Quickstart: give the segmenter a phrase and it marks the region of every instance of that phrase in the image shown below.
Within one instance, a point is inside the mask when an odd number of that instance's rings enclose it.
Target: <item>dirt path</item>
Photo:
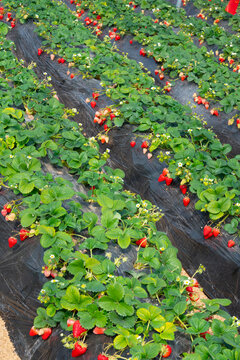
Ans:
[[[8,359],[15,360],[20,360],[20,359],[16,353],[13,345],[10,339],[6,328],[3,320],[0,317],[0,348],[1,360],[10,360]]]

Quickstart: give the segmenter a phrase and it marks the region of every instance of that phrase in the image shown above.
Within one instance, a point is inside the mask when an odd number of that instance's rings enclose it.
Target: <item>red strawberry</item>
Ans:
[[[206,341],[206,334],[211,334],[209,333],[211,332],[207,331],[199,334],[200,336],[201,337],[205,339]]]
[[[106,123],[104,126],[104,130],[107,131],[109,128]]]
[[[4,15],[0,13],[0,19],[1,21],[4,17]]]
[[[129,43],[132,44],[133,44],[133,40],[130,40]]]
[[[107,360],[110,359],[106,356],[102,354],[99,354],[97,360]]]
[[[163,80],[165,76],[163,76],[165,75],[161,73],[160,75],[159,73],[159,76],[160,80]]]
[[[97,100],[99,96],[99,93],[94,93],[93,91],[92,96],[93,98]]]
[[[216,237],[220,234],[220,230],[217,228],[213,228],[213,231],[212,232],[214,237]]]
[[[229,240],[227,246],[230,248],[234,246],[235,245],[235,241],[233,240]]]
[[[99,15],[97,15],[96,19],[99,20],[101,19],[101,16]]]
[[[142,47],[139,52],[140,55],[144,57],[146,56],[146,53],[144,49]]]
[[[131,147],[135,147],[136,143],[135,141],[131,141],[130,144]]]
[[[141,148],[148,148],[148,144],[147,141],[145,141],[141,144]]]
[[[34,336],[38,335],[38,331],[34,328],[34,326],[30,329],[29,334],[30,336]]]
[[[7,214],[7,210],[3,209],[1,210],[1,214],[5,217]]]
[[[184,197],[183,202],[184,206],[187,207],[188,206],[190,202],[190,198],[188,197]]]
[[[239,129],[240,129],[240,118],[236,119],[236,124]]]
[[[95,327],[93,331],[93,333],[99,335],[100,334],[104,334],[104,332],[106,329],[105,328]]]
[[[232,64],[234,63],[234,59],[230,59],[229,63]]]
[[[205,225],[203,232],[203,233],[205,240],[207,236],[212,232],[212,228],[209,226]]]
[[[191,286],[187,286],[189,287],[186,287],[186,291],[191,292],[189,293],[193,292],[193,288]]]
[[[14,237],[9,237],[8,242],[10,248],[11,248],[17,244],[17,239]]]
[[[40,47],[38,50],[38,56],[40,56],[43,52],[43,51]]]
[[[173,180],[172,178],[166,177],[165,180],[165,182],[167,186],[171,185],[171,184]]]
[[[113,29],[114,32],[117,32],[117,28],[115,26]]]
[[[72,79],[76,76],[75,75],[71,73],[70,76],[71,80]]]
[[[96,102],[95,101],[91,101],[90,105],[91,105],[92,108],[95,108],[96,104]]]
[[[115,37],[115,41],[117,41],[121,39],[120,35],[116,35]]]
[[[73,325],[76,320],[72,318],[69,318],[67,321],[67,326],[69,327]]]
[[[83,333],[87,331],[86,329],[82,327],[79,321],[80,320],[78,320],[74,322],[73,327],[73,337],[76,338],[78,337]]]
[[[166,176],[169,172],[170,171],[166,168],[164,168],[162,172],[162,175]]]
[[[47,340],[51,334],[52,333],[52,329],[50,328],[45,328],[44,330],[44,334],[42,335],[42,339],[45,340]]]
[[[158,75],[159,74],[159,70],[157,68],[155,71],[155,75]]]
[[[4,208],[7,212],[8,213],[10,213],[12,209],[11,210],[11,205],[7,204],[6,205],[5,203]]]
[[[165,181],[165,176],[162,174],[161,174],[158,179],[158,182],[162,182]]]
[[[199,296],[195,293],[189,293],[189,297],[191,301],[195,302],[199,300]]]
[[[113,118],[117,117],[114,115],[116,114],[110,114],[110,119],[113,120]]]
[[[21,229],[20,232],[20,240],[23,241],[27,238],[29,237],[29,231],[25,229]]]
[[[85,343],[82,347],[77,341],[74,346],[74,349],[72,351],[72,357],[77,357],[83,355],[87,350],[87,346]]]
[[[183,184],[184,185],[180,185],[180,191],[181,189],[182,194],[186,194],[187,190],[187,185]]]
[[[12,28],[14,28],[16,26],[14,21],[10,21],[12,22],[10,23]]]
[[[168,345],[164,345],[162,349],[162,356],[163,358],[167,358],[171,355],[172,351],[171,347]]]
[[[8,12],[10,13],[7,13],[7,17],[10,19],[12,17],[12,13]]]
[[[138,245],[141,247],[145,248],[147,244],[147,239],[145,236],[144,238],[137,240],[136,243]]]

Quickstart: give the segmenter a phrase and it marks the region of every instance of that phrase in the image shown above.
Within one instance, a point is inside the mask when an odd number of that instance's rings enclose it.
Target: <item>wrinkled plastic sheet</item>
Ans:
[[[130,149],[129,143],[133,136],[131,126],[127,125],[119,129],[112,130],[108,146],[111,150],[109,162],[110,166],[123,169],[126,173],[125,184],[126,188],[137,193],[162,209],[165,215],[158,224],[159,230],[166,232],[172,243],[179,249],[178,256],[187,272],[192,275],[201,263],[206,267],[206,272],[197,277],[209,297],[226,297],[232,299],[232,304],[228,309],[232,315],[240,316],[239,286],[240,274],[240,255],[238,247],[233,248],[229,251],[227,247],[228,236],[224,233],[216,239],[203,240],[202,230],[208,219],[206,215],[194,209],[194,197],[190,196],[192,200],[188,208],[184,208],[178,184],[168,187],[156,181],[164,166],[155,159],[148,160],[140,148],[141,141],[137,140],[136,148]],[[16,349],[22,360],[65,360],[71,358],[70,351],[64,348],[60,341],[58,328],[50,337],[45,343],[39,338],[31,338],[28,334],[36,314],[36,309],[39,305],[37,298],[42,285],[46,280],[40,271],[43,265],[43,250],[37,238],[32,238],[13,249],[9,249],[7,240],[14,230],[12,223],[7,223],[1,217],[0,222],[1,233],[0,248],[1,285],[0,290],[0,311],[5,321]],[[37,54],[37,50],[41,45],[41,41],[34,32],[32,23],[25,25],[17,26],[10,36],[17,46],[16,56],[25,59],[27,63],[34,61],[37,65],[36,71],[40,79],[46,71],[52,78],[53,85],[58,94],[60,101],[70,108],[75,107],[80,111],[74,120],[82,123],[86,136],[95,136],[100,129],[93,124],[94,110],[85,102],[86,98],[91,96],[92,91],[101,88],[97,80],[82,79],[78,76],[71,80],[66,75],[67,67],[50,60],[49,56],[43,54],[40,60]],[[80,358],[84,360],[97,359],[97,355],[102,351],[104,343],[110,341],[105,335],[98,336],[90,335],[88,338],[89,350]],[[173,359],[179,359],[178,354],[183,351],[184,343],[183,339],[177,336],[174,346]],[[2,191],[0,199],[0,206],[9,201],[10,194]],[[101,97],[98,101],[99,108],[109,105],[109,99]]]

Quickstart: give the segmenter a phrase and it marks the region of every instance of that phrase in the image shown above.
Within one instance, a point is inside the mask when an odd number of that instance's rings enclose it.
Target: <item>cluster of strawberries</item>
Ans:
[[[217,228],[212,228],[211,226],[205,225],[203,231],[204,239],[207,239],[213,236],[216,237],[220,234],[220,230]],[[235,241],[231,239],[228,242],[227,246],[230,248],[234,246],[235,245]]]
[[[7,16],[5,19],[8,23],[9,21],[12,28],[14,28],[16,26],[15,21],[16,23],[16,19],[14,18],[12,18],[12,14],[13,13],[9,12],[8,11]],[[5,13],[4,7],[0,7],[0,20],[3,20],[4,18],[4,11]]]
[[[158,182],[163,182],[164,180],[167,186],[168,186],[172,184],[173,180],[170,175],[169,170],[166,168],[164,168],[158,179]],[[183,198],[183,204],[186,208],[188,206],[190,202],[190,198],[187,196]],[[180,189],[182,193],[183,194],[185,195],[187,191],[187,186],[186,184],[182,184],[181,186],[180,184]]]
[[[25,229],[21,229],[19,233],[20,239],[22,241],[23,241],[29,237],[30,233],[29,231]],[[17,243],[17,238],[15,237],[9,237],[8,239],[8,243],[10,248],[14,247]]]
[[[47,340],[51,334],[52,333],[52,329],[51,328],[47,328],[37,329],[33,326],[30,330],[29,334],[30,336],[34,336],[38,335],[42,337],[43,340]]]
[[[95,113],[94,122],[94,123],[98,123],[101,127],[102,125],[104,126],[104,130],[107,131],[109,129],[107,125],[105,123],[109,117],[111,121],[117,116],[113,113],[113,110],[109,108],[107,108],[100,111],[100,110]],[[97,101],[97,99],[99,95],[100,94],[94,93],[92,95]],[[96,102],[94,101],[92,101],[91,104],[92,107],[95,107]]]
[[[195,102],[199,105],[203,104],[207,110],[208,108],[209,110],[209,102],[205,99],[200,96],[197,96],[195,92],[193,95],[194,99],[194,103]],[[218,112],[216,110],[216,114],[215,112],[214,115],[218,116]]]
[[[116,39],[114,40],[117,41],[121,39],[121,37],[118,33],[117,35],[117,29],[118,28],[114,27],[112,32],[110,29],[109,33],[109,37],[112,39]]]

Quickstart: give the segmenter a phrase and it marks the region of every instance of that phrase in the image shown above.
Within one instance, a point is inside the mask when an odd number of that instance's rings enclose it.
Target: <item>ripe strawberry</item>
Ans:
[[[76,320],[72,318],[69,318],[67,321],[67,326],[69,327],[73,325]]]
[[[115,37],[115,41],[117,41],[121,39],[120,35],[116,35]]]
[[[108,360],[110,359],[106,356],[102,354],[99,354],[97,360]]]
[[[83,333],[87,331],[86,329],[82,327],[79,321],[80,320],[78,320],[74,322],[73,327],[73,337],[76,338],[78,337]]]
[[[17,239],[14,237],[9,237],[8,242],[10,248],[11,248],[17,244]]]
[[[23,241],[27,238],[29,237],[29,231],[25,229],[21,229],[20,232],[20,240]]]
[[[216,237],[220,234],[220,230],[217,228],[213,228],[213,231],[212,232],[214,237]]]
[[[93,91],[92,96],[96,101],[98,99],[99,95],[99,93],[94,93]]]
[[[186,194],[187,190],[187,185],[185,184],[181,185],[180,184],[180,189],[182,193],[182,194]]]
[[[141,48],[139,52],[140,55],[144,57],[146,56],[146,52],[145,52],[144,48]]]
[[[208,236],[212,231],[212,228],[209,226],[205,225],[204,230],[203,228],[203,233],[205,239],[207,235]]]
[[[165,179],[166,177],[162,174],[161,174],[158,179],[158,182],[162,182],[166,180]]]
[[[169,172],[170,171],[166,168],[164,168],[162,172],[162,175],[166,176]]]
[[[99,20],[101,19],[101,16],[99,15],[97,15],[96,19]]]
[[[172,178],[166,177],[165,180],[165,182],[167,186],[171,185],[171,184],[173,180]]]
[[[184,81],[186,78],[186,76],[181,76],[181,81]]]
[[[14,21],[10,21],[12,22],[10,24],[13,29],[15,26],[16,26]]]
[[[233,240],[229,240],[227,246],[230,248],[234,246],[235,245],[235,241]]]
[[[7,210],[3,209],[1,210],[1,214],[5,217],[7,214]]]
[[[171,355],[172,351],[171,347],[168,345],[164,345],[162,349],[162,356],[163,358],[167,358]]]
[[[7,17],[10,19],[12,17],[12,13],[8,12],[10,13],[7,13]]]
[[[135,141],[131,141],[130,144],[131,147],[135,147],[136,143]]]
[[[43,51],[40,47],[38,50],[38,56],[40,56],[43,52]]]
[[[113,29],[114,32],[117,32],[117,28],[115,26]]]
[[[158,75],[159,74],[159,70],[156,69],[155,71],[155,75]]]
[[[205,339],[206,341],[206,334],[211,334],[209,333],[211,332],[207,331],[199,334],[200,336],[201,337]]]
[[[0,19],[1,21],[4,17],[4,15],[0,13]]]
[[[133,44],[133,40],[130,40],[129,43],[132,44]]]
[[[183,200],[183,203],[186,208],[188,206],[190,202],[190,198],[189,197],[185,197]]]
[[[145,248],[147,244],[147,239],[145,236],[144,238],[137,240],[136,243],[138,245],[141,247]]]
[[[147,141],[145,141],[141,144],[141,148],[148,148],[148,144]]]
[[[106,132],[109,128],[106,123],[105,125],[104,123],[104,129]]]
[[[51,334],[52,333],[52,329],[50,328],[45,328],[44,330],[44,334],[42,335],[42,339],[45,340],[47,340]]]
[[[187,291],[191,293],[193,292],[193,288],[191,286],[187,286],[189,287],[186,287],[186,291]]]
[[[232,64],[234,63],[234,59],[230,59],[229,63]]]
[[[38,333],[37,329],[34,328],[34,326],[30,329],[29,334],[30,336],[34,336],[38,335]]]
[[[72,357],[77,357],[83,355],[87,350],[87,345],[85,344],[82,345],[84,346],[80,345],[77,341],[74,346],[74,349],[72,351]]]
[[[93,331],[93,333],[99,335],[100,334],[104,334],[104,332],[106,329],[105,328],[95,327]]]
[[[161,80],[163,80],[165,76],[164,75],[162,72],[161,74],[159,74],[160,81]]]
[[[240,118],[236,119],[236,124],[239,129],[240,129]]]
[[[95,101],[91,101],[90,105],[91,105],[92,108],[95,108],[96,104],[96,102]]]
[[[225,58],[221,57],[219,57],[219,60],[221,63],[225,61]]]
[[[71,80],[72,79],[76,76],[72,73],[70,75]]]
[[[10,213],[12,209],[11,210],[11,205],[9,204],[5,204],[3,208],[8,212],[6,213]]]

